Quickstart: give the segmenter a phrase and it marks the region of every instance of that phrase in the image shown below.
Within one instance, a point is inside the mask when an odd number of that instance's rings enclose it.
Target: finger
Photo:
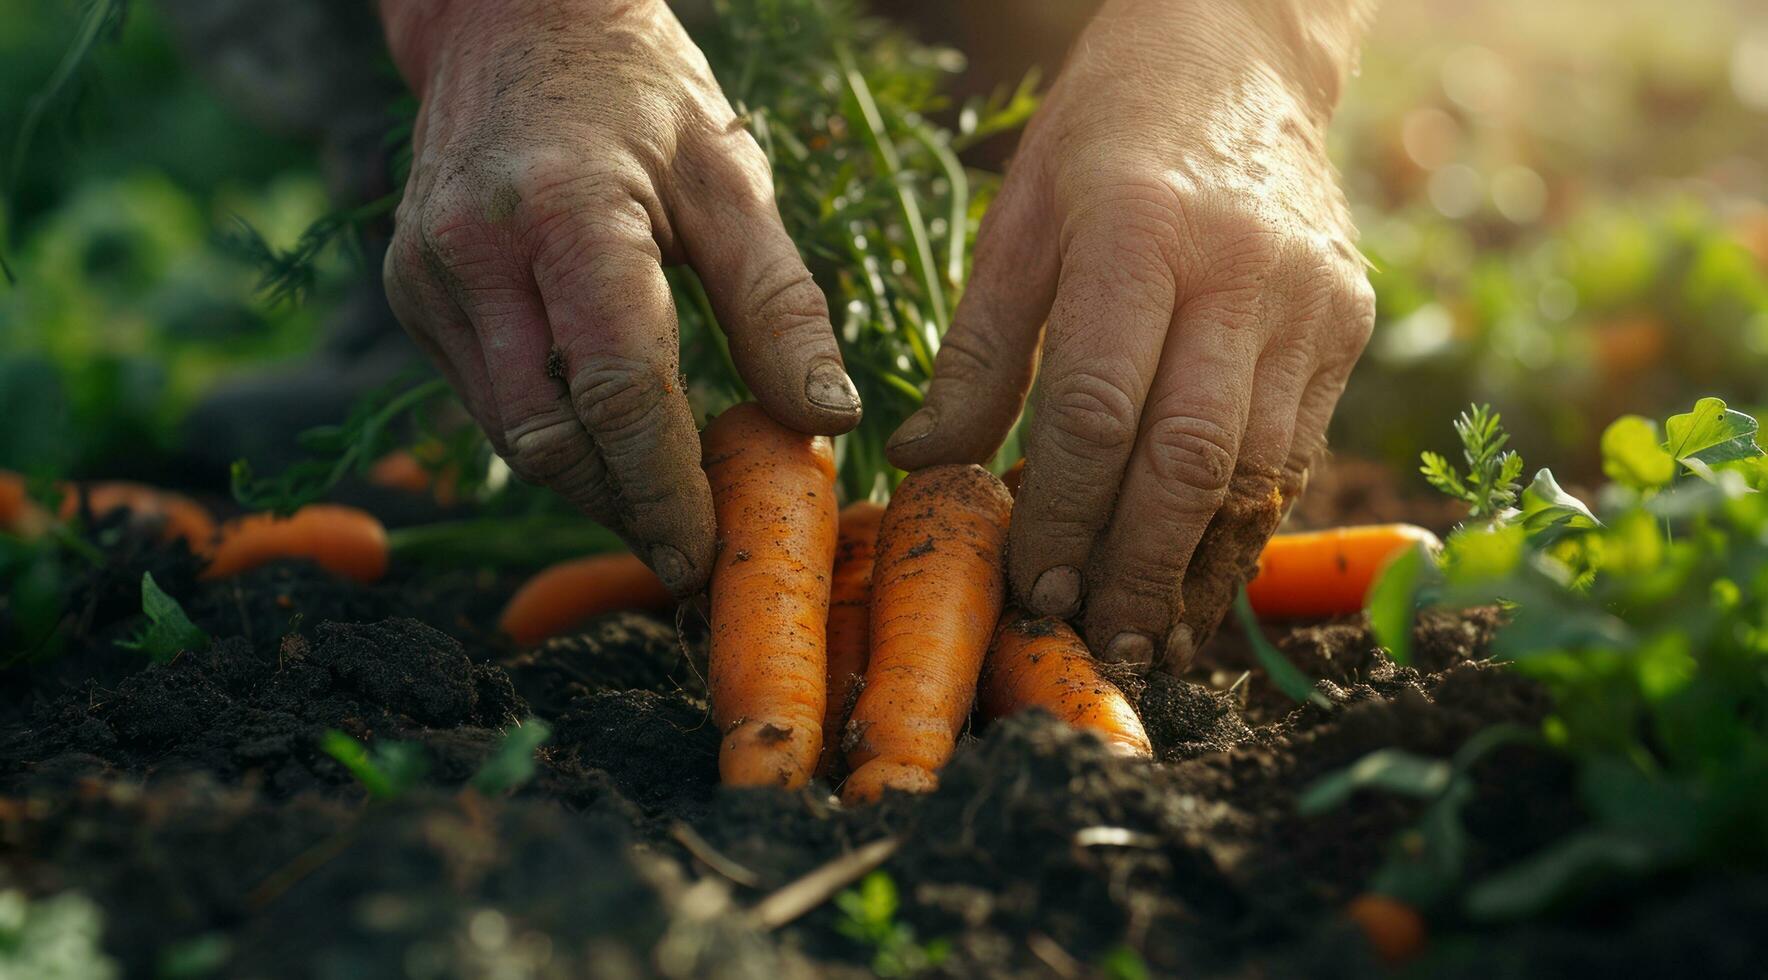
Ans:
[[[501,252],[479,268],[473,286],[465,293],[465,304],[484,353],[484,362],[503,428],[504,457],[518,477],[554,490],[592,519],[624,535],[629,533],[600,453],[575,412],[561,371],[554,362],[552,333],[530,274],[509,252]]]
[[[1178,315],[1178,325],[1165,351],[1111,524],[1090,562],[1089,574],[1096,584],[1089,595],[1085,634],[1103,659],[1149,665],[1165,646],[1178,604],[1180,582],[1202,535],[1225,499],[1246,432],[1261,341],[1255,325],[1263,320],[1257,287],[1195,301]]]
[[[672,219],[690,263],[705,286],[720,325],[728,337],[731,356],[743,380],[769,415],[784,425],[804,433],[834,435],[852,430],[861,419],[860,396],[846,373],[830,320],[826,298],[806,267],[780,219],[766,161],[745,130],[735,129],[720,137],[687,172],[706,179],[685,181],[680,205],[671,209]]]
[[[1055,236],[1044,230],[1051,223],[1034,173],[1015,171],[983,220],[977,239],[972,275],[939,350],[924,406],[903,422],[886,446],[891,463],[907,470],[943,463],[986,463],[998,450],[1020,413],[1036,369],[1039,333],[1054,301],[1060,259]]]
[[[419,245],[397,234],[383,262],[383,282],[390,308],[413,341],[426,353],[500,455],[506,455],[503,428],[479,343],[464,312],[418,256]]]
[[[599,451],[627,530],[644,545],[643,555],[671,590],[681,596],[701,589],[712,568],[715,536],[710,490],[701,466],[700,443],[679,370],[676,313],[645,208],[629,196],[572,202],[564,217],[551,222],[550,238],[536,253],[534,273],[576,416]]]
[[[1139,419],[1161,357],[1161,346],[1172,320],[1176,291],[1170,258],[1153,237],[1127,232],[1112,222],[1078,235],[1065,256],[1045,342],[1045,364],[1027,437],[1026,464],[1009,537],[1009,575],[1016,597],[1038,615],[1073,616],[1085,595],[1084,565],[1111,511],[1136,439]]]
[[[1197,650],[1213,635],[1242,587],[1255,575],[1261,550],[1282,521],[1288,500],[1285,464],[1300,415],[1300,405],[1312,371],[1312,358],[1304,344],[1287,344],[1265,354],[1255,374],[1249,420],[1239,459],[1227,496],[1198,541],[1192,561],[1186,566],[1176,608],[1168,611],[1174,625],[1168,632],[1149,634],[1167,637],[1163,649],[1156,648],[1155,659],[1174,674],[1187,669]],[[1125,617],[1126,624],[1134,621],[1134,614]],[[1101,634],[1113,628],[1101,625]]]

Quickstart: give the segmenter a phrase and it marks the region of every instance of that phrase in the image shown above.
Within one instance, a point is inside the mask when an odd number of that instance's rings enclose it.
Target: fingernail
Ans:
[[[805,387],[807,401],[820,408],[841,413],[852,413],[860,410],[860,398],[851,380],[837,363],[826,361],[816,365],[808,374]]]
[[[651,549],[651,567],[668,590],[677,595],[681,595],[693,586],[692,566],[681,552],[672,546],[659,544]]]
[[[1063,565],[1052,568],[1041,574],[1034,584],[1030,598],[1031,609],[1040,615],[1068,618],[1078,610],[1080,600],[1082,581],[1080,572],[1075,567]]]
[[[887,442],[887,449],[895,449],[922,439],[932,433],[937,426],[938,418],[934,410],[930,408],[923,408],[913,414],[900,425]]]
[[[1109,642],[1104,652],[1104,660],[1137,665],[1147,665],[1153,662],[1154,644],[1152,638],[1139,632],[1126,631],[1118,634]]]
[[[1194,633],[1190,625],[1178,624],[1170,631],[1165,646],[1164,659],[1164,667],[1169,673],[1178,674],[1188,669],[1195,655]]]

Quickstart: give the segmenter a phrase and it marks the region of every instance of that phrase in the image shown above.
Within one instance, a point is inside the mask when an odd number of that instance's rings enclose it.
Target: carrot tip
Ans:
[[[930,793],[938,787],[938,780],[935,773],[914,764],[874,760],[863,765],[852,773],[842,787],[841,799],[844,804],[851,805],[877,802],[887,789],[913,793]]]

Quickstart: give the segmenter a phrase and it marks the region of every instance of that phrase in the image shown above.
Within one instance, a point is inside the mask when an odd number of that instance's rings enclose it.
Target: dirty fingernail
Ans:
[[[1082,581],[1079,569],[1064,565],[1049,569],[1040,575],[1034,584],[1030,597],[1030,605],[1033,611],[1041,615],[1069,618],[1079,609]]]
[[[693,587],[692,567],[684,555],[671,545],[655,545],[651,551],[651,567],[668,590],[679,596]]]
[[[900,425],[887,442],[887,448],[894,449],[922,439],[933,432],[937,425],[938,419],[936,413],[931,408],[923,408],[913,414]]]
[[[805,387],[805,394],[808,401],[819,408],[842,413],[855,413],[861,408],[859,395],[851,380],[840,366],[833,362],[826,361],[816,365],[808,374]]]
[[[1131,631],[1126,631],[1118,634],[1109,642],[1104,653],[1104,660],[1137,665],[1146,665],[1152,663],[1154,651],[1154,644],[1152,638],[1144,634]]]
[[[1165,645],[1164,666],[1167,671],[1176,675],[1189,668],[1195,653],[1194,634],[1190,625],[1180,624],[1174,627],[1169,634]]]

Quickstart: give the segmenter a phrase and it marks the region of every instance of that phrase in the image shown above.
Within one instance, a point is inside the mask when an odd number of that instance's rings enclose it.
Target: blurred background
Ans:
[[[1395,0],[1386,4],[1333,131],[1333,150],[1358,218],[1379,299],[1378,331],[1335,420],[1335,449],[1412,471],[1418,449],[1446,446],[1449,418],[1471,400],[1495,403],[1530,463],[1590,474],[1601,427],[1623,411],[1660,417],[1710,393],[1753,412],[1768,404],[1768,5],[1744,0]],[[8,190],[0,218],[8,280],[0,291],[0,466],[71,475],[154,475],[188,438],[179,422],[214,383],[313,349],[366,270],[347,248],[327,251],[303,303],[271,302],[259,288],[261,268],[238,242],[239,217],[281,249],[332,208],[338,177],[315,145],[240,114],[183,58],[162,7],[137,1],[120,21],[104,21],[86,64],[57,89],[51,80],[88,21],[73,0],[0,0],[0,138]],[[970,52],[969,67],[952,80],[958,91],[982,91],[1040,61],[1052,65],[1085,4],[994,0],[967,6],[918,0],[899,8],[925,38]],[[1002,158],[1010,147],[997,140],[974,151],[978,165]],[[30,146],[14,154],[13,135],[34,128]]]

